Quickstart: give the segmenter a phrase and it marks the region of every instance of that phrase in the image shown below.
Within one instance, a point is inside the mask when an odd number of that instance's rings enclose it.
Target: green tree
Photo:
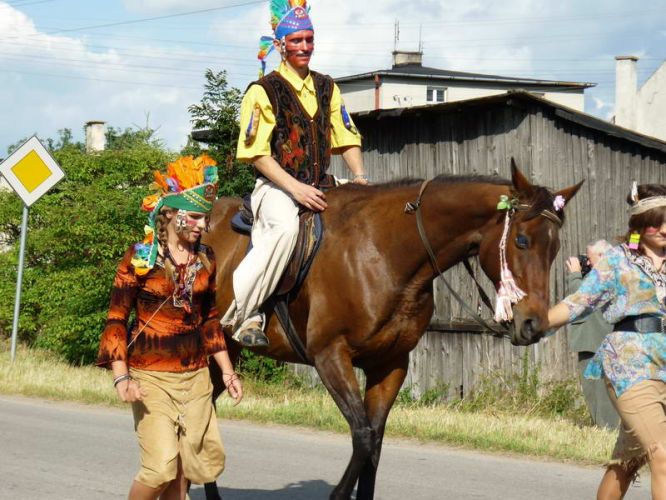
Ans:
[[[215,72],[208,68],[205,73],[206,83],[204,87],[204,93],[200,103],[189,106],[188,110],[191,116],[191,121],[195,129],[206,130],[207,153],[215,159],[220,167],[220,196],[235,196],[244,194],[251,191],[254,181],[253,170],[248,165],[235,161],[236,145],[239,134],[239,117],[242,94],[240,90],[229,86],[226,71]],[[183,149],[182,154],[200,154],[203,150],[199,144],[190,137],[187,146]]]
[[[195,129],[207,129],[210,135],[207,141],[209,145],[209,153],[221,163],[225,162],[228,157],[235,154],[235,146],[239,133],[239,114],[242,97],[240,90],[228,85],[227,72],[224,70],[216,72],[208,68],[205,73],[206,82],[202,99],[200,103],[189,106],[188,110],[191,116],[191,121]]]
[[[108,127],[106,133],[106,149],[117,150],[125,150],[138,147],[147,146],[151,146],[157,148],[164,148],[164,143],[160,140],[154,138],[155,130],[147,125],[143,128],[134,129],[130,128],[120,129],[121,128]]]
[[[58,129],[58,139],[50,138],[41,141],[50,151],[60,150],[68,148],[72,148],[84,151],[85,146],[82,142],[74,141],[72,130],[68,128]],[[12,153],[26,142],[30,137],[26,137],[8,146],[7,150],[8,154]]]
[[[111,149],[91,155],[86,154],[79,146],[71,141],[71,135],[61,135],[60,140],[45,142],[57,148],[51,152],[67,176],[30,208],[20,323],[20,340],[56,351],[72,362],[91,362],[95,356],[108,305],[109,295],[117,263],[126,249],[141,238],[145,213],[140,212],[140,203],[152,178],[152,171],[165,165],[173,157],[143,132],[134,134],[127,130],[118,133],[130,147]],[[18,247],[15,243],[20,234],[21,201],[13,192],[0,192],[0,232],[11,249],[0,254],[0,335],[10,335],[16,280]]]

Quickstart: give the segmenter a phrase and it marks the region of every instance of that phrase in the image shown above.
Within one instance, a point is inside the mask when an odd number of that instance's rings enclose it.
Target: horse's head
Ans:
[[[516,345],[528,345],[538,341],[545,333],[548,325],[547,316],[550,286],[549,281],[551,265],[560,247],[559,230],[563,220],[563,205],[573,197],[581,186],[582,182],[554,193],[543,187],[531,184],[520,171],[512,158],[512,185],[510,186],[509,203],[514,202],[515,210],[511,212],[510,224],[504,248],[507,265],[517,285],[527,294],[513,306],[512,344]],[[479,248],[479,259],[484,270],[497,287],[501,281],[500,242],[504,230],[507,211],[502,211],[494,218],[492,229],[485,233]]]

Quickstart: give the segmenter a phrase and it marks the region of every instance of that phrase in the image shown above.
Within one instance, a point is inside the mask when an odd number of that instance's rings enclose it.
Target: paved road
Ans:
[[[3,488],[0,498],[17,500],[42,498],[63,500],[124,499],[129,485],[138,465],[138,452],[128,411],[0,396],[0,476]],[[484,454],[410,442],[389,440],[385,445],[378,480],[376,500],[491,499],[532,500],[593,499],[601,473],[599,469]],[[220,422],[228,458],[227,468],[219,482],[224,500],[325,500],[347,464],[351,446],[347,436],[274,426],[259,426],[242,422]],[[632,487],[626,499],[641,500],[649,498],[649,481],[647,477],[641,485]],[[204,500],[203,489],[195,487],[191,493],[192,500]]]

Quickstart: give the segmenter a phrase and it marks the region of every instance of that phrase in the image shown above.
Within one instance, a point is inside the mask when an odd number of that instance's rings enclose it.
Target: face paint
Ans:
[[[283,59],[287,61],[294,69],[303,69],[307,68],[314,50],[314,32],[310,30],[303,30],[287,35],[281,45]]]
[[[659,227],[655,227],[649,226],[651,227],[647,227],[644,232],[645,232],[646,235],[653,235],[659,232],[660,230],[660,228]]]
[[[184,242],[193,243],[197,241],[201,236],[203,232],[207,230],[209,219],[208,214],[197,212],[185,212],[184,210],[183,219],[184,224],[181,229],[177,229],[177,234]]]
[[[183,210],[179,210],[176,214],[175,218],[176,232],[181,239],[191,243],[200,238],[203,231],[205,231],[208,225],[209,218],[208,214],[196,212],[191,212]]]
[[[175,218],[176,230],[178,232],[182,231],[186,226],[187,222],[187,213],[185,210],[179,209],[176,214]]]

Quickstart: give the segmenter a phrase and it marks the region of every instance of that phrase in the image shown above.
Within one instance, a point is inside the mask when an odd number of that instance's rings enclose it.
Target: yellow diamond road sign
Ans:
[[[64,173],[38,139],[33,136],[6,159],[0,166],[0,172],[14,190],[22,199],[26,206],[30,206],[64,177]]]

